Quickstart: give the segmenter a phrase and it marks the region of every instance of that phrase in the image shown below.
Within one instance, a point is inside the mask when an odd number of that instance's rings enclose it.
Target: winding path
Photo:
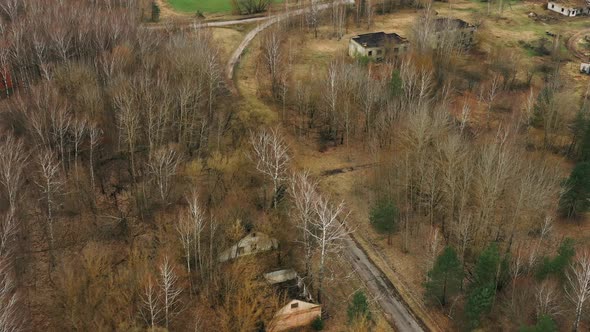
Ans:
[[[566,46],[574,56],[584,62],[588,62],[590,59],[590,57],[586,54],[579,50],[578,46],[578,41],[586,35],[590,35],[590,29],[583,29],[585,30],[578,31],[567,40]]]
[[[348,236],[345,240],[345,250],[344,254],[348,259],[372,296],[376,299],[387,321],[396,331],[405,332],[414,332],[429,331],[425,324],[414,314],[400,297],[396,288],[381,269],[370,259],[362,247],[355,240],[353,236]],[[301,15],[309,11],[310,7],[268,17],[259,17],[240,20],[200,23],[190,23],[189,27],[195,29],[211,27],[221,27],[256,22],[263,22],[248,33],[238,47],[232,54],[225,68],[226,77],[234,94],[239,94],[233,83],[235,68],[244,52],[258,34],[273,25],[290,17]],[[316,10],[321,11],[343,3],[353,4],[355,0],[340,0],[336,2],[318,4]],[[359,168],[372,167],[372,164],[358,166]],[[333,172],[338,173],[348,170],[338,170]],[[333,175],[328,172],[323,176]],[[150,28],[158,28],[156,25]]]
[[[274,24],[291,17],[298,16],[308,12],[312,9],[308,7],[281,14],[276,15],[269,18],[264,22],[249,32],[238,47],[231,56],[226,66],[226,77],[230,82],[233,81],[233,77],[236,64],[238,63],[243,53],[257,35],[261,32]],[[318,4],[316,10],[321,11],[345,3],[350,4],[354,4],[354,0],[342,0],[330,3]],[[236,92],[235,88],[233,92]]]
[[[353,236],[348,236],[345,240],[345,249],[344,254],[348,259],[372,296],[376,299],[387,321],[396,331],[403,332],[417,332],[428,331],[421,319],[417,318],[411,311],[404,301],[400,299],[399,294],[392,283],[378,266],[372,262],[361,246],[356,242]],[[252,41],[258,34],[274,24],[288,18],[306,13],[310,8],[306,8],[293,11],[287,14],[280,14],[269,18],[248,33],[238,47],[233,53],[226,65],[226,78],[229,82],[233,82],[235,68],[246,48],[250,45]],[[317,10],[324,10],[342,3],[354,3],[354,0],[342,0],[338,2],[318,5]],[[233,93],[239,94],[233,83],[232,83]],[[363,165],[360,167],[370,167],[374,165]],[[202,26],[194,26],[198,28]]]

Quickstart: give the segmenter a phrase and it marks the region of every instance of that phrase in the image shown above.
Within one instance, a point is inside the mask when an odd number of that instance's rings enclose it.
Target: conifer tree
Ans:
[[[354,293],[352,301],[349,305],[347,312],[349,323],[351,323],[356,320],[362,319],[368,321],[371,319],[371,314],[369,308],[368,302],[365,294],[361,290]]]
[[[460,291],[463,276],[462,265],[455,251],[452,247],[446,247],[438,257],[431,271],[428,272],[429,279],[425,286],[426,288],[426,297],[439,301],[442,306],[446,305],[449,298],[456,294]]]
[[[159,22],[160,18],[160,10],[159,6],[156,1],[153,1],[151,6],[152,8],[151,18],[153,22]]]
[[[472,327],[477,327],[483,314],[488,313],[491,309],[493,304],[497,286],[498,278],[501,266],[500,261],[500,257],[497,245],[493,243],[486,248],[479,256],[477,262],[475,269],[475,279],[471,285],[465,309],[467,316]]]
[[[388,199],[380,199],[375,206],[371,209],[370,216],[370,221],[373,226],[379,233],[388,234],[388,244],[391,245],[391,236],[396,229],[398,211],[396,207],[392,201]]]
[[[577,164],[571,173],[569,178],[563,184],[565,192],[563,193],[559,203],[560,212],[564,216],[570,218],[574,218],[584,213],[590,209],[590,162],[582,162]]]
[[[558,331],[555,321],[549,316],[547,315],[542,315],[538,320],[535,325],[526,327],[520,329],[520,332],[554,332]]]

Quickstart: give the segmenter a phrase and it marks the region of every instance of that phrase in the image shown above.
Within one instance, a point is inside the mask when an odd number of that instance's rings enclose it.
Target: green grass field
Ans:
[[[167,0],[173,8],[178,11],[185,12],[194,13],[198,11],[206,12],[210,13],[221,12],[228,12],[232,10],[231,0]],[[273,0],[273,2],[280,2],[283,0]]]

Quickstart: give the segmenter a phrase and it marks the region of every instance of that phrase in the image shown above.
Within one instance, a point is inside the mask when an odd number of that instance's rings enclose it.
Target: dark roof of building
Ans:
[[[553,0],[548,2],[553,3],[555,3],[560,5],[564,7],[573,8],[583,8],[589,6],[589,5],[588,1],[584,0]]]
[[[434,27],[436,31],[440,31],[445,30],[450,28],[453,29],[461,29],[470,28],[474,26],[460,19],[455,18],[451,18],[441,17],[440,18],[436,18],[434,21]]]
[[[407,43],[407,40],[395,33],[376,32],[372,33],[362,34],[352,38],[356,42],[361,45],[365,47],[377,47],[382,46],[387,43],[391,43],[398,44]]]

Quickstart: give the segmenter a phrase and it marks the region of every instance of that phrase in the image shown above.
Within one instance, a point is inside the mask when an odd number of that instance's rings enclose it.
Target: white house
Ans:
[[[298,275],[296,271],[292,269],[282,269],[284,270],[280,270],[267,273],[264,274],[264,278],[266,279],[268,283],[272,285],[296,279]]]
[[[321,306],[316,304],[306,302],[298,300],[292,300],[277,312],[272,320],[268,329],[269,332],[276,332],[288,330],[299,327],[308,326],[318,317],[321,317]]]
[[[359,57],[357,56],[367,57],[371,59],[379,60],[383,59],[386,53],[390,51],[395,55],[403,53],[409,48],[409,42],[404,38],[395,33],[376,32],[372,33],[362,34],[351,38],[349,42],[349,49],[348,54],[352,57]]]
[[[590,14],[590,5],[588,1],[584,0],[556,0],[548,2],[547,7],[550,10],[561,14],[567,16],[572,17],[582,15],[586,15]]]
[[[265,273],[264,276],[268,283],[272,285],[291,283],[293,287],[287,287],[290,289],[295,288],[295,292],[291,292],[291,297],[313,302],[313,298],[305,284],[304,279],[298,275],[296,271],[292,269],[284,269],[276,271],[273,272]]]
[[[278,248],[278,241],[263,233],[257,232],[252,232],[240,240],[233,246],[225,250],[219,255],[218,260],[220,262],[224,262],[231,259],[244,256],[272,250]]]

